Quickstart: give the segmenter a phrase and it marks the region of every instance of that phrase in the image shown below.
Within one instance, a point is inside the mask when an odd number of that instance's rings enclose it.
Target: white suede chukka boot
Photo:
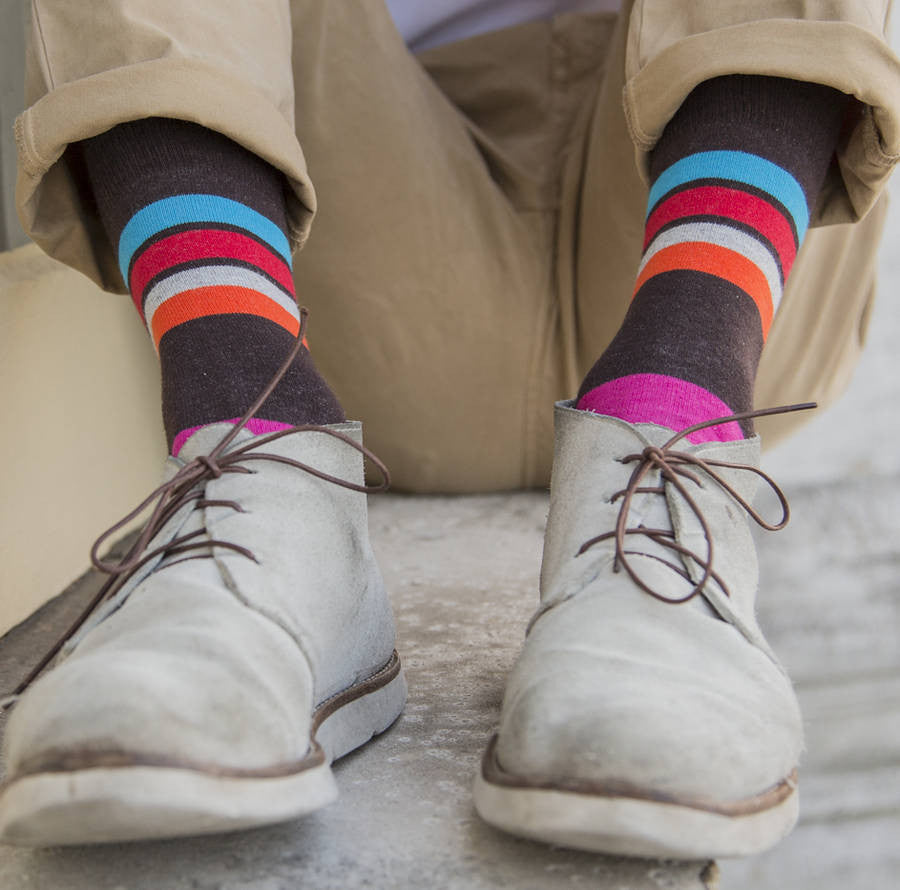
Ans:
[[[0,796],[0,837],[7,842],[41,845],[102,842],[218,832],[286,820],[315,810],[337,797],[329,763],[383,731],[400,715],[407,691],[395,649],[395,630],[388,599],[369,543],[362,454],[346,440],[361,441],[360,424],[346,423],[271,438],[241,431],[220,454],[215,447],[234,427],[222,423],[200,429],[168,463],[168,477],[180,475],[188,482],[144,553],[151,555],[67,643],[55,666],[25,692],[11,716],[4,741],[8,775]]]
[[[755,549],[742,500],[750,505],[758,482],[759,439],[694,445],[663,428],[582,412],[563,402],[556,407],[556,448],[541,583],[541,603],[507,686],[498,733],[488,747],[475,788],[476,809],[487,822],[515,834],[577,848],[626,855],[693,859],[751,854],[771,846],[789,832],[797,818],[796,769],[803,745],[801,719],[792,686],[761,634],[753,611],[758,579]]]

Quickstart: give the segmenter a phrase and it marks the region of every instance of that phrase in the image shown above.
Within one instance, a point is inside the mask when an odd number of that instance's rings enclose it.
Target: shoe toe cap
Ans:
[[[199,595],[191,608],[167,616],[165,603],[155,602],[147,615],[142,608],[122,609],[90,633],[72,655],[29,688],[12,713],[4,742],[9,774],[106,759],[218,769],[265,769],[303,756],[308,749],[313,684],[307,663],[287,634],[248,609],[219,604],[207,610]]]
[[[505,699],[496,756],[502,770],[517,776],[554,783],[632,789],[636,792],[690,799],[736,801],[757,795],[790,776],[802,750],[802,725],[791,684],[781,669],[725,622],[672,606],[661,607],[675,614],[635,616],[619,623],[614,615],[590,616],[574,602],[557,607],[538,621],[512,674]]]

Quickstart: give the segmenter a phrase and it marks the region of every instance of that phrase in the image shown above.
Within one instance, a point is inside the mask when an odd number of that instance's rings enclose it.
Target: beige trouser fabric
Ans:
[[[883,187],[900,154],[900,65],[883,40],[887,2],[822,0],[634,2],[619,16],[563,16],[410,55],[381,0],[268,2],[152,0],[34,0],[26,111],[15,127],[21,159],[17,200],[26,229],[47,252],[113,290],[125,290],[69,145],[128,119],[164,115],[198,122],[230,136],[283,170],[291,187],[290,212],[294,244],[306,241],[319,194],[316,227],[295,264],[298,298],[311,308],[310,340],[315,358],[350,415],[365,421],[367,441],[389,462],[400,490],[473,491],[544,485],[550,473],[552,401],[573,395],[582,376],[612,338],[627,309],[641,247],[647,154],[687,93],[704,79],[728,73],[770,74],[829,84],[858,99],[812,224],[796,264],[762,359],[757,394],[759,406],[814,398],[827,403],[843,388],[859,351],[873,291],[875,251],[884,215]],[[798,422],[792,418],[761,426],[772,439]]]

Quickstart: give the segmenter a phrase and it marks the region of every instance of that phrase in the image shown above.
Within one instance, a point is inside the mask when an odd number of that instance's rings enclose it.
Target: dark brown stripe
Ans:
[[[763,344],[759,312],[753,300],[740,289],[720,278],[697,272],[678,270],[654,276],[636,293],[623,323],[615,338],[582,383],[578,397],[604,382],[633,374],[647,373],[668,375],[689,381],[713,393],[736,412],[748,410],[752,407],[753,383]],[[749,423],[744,428],[748,433],[752,427]]]
[[[195,123],[165,118],[148,118],[120,124],[107,132],[76,144],[84,161],[89,182],[111,243],[116,246],[124,226],[137,211],[154,201],[180,194],[212,194],[238,201],[269,218],[287,234],[284,179],[282,174],[265,161],[223,135]]]
[[[696,152],[721,149],[741,151],[760,156],[780,166],[798,181],[807,198],[807,204],[812,211],[837,142],[839,132],[848,104],[848,97],[837,90],[822,85],[774,77],[735,74],[714,78],[702,83],[691,92],[667,126],[651,156],[651,177],[654,181],[665,169],[682,158]]]
[[[177,433],[187,428],[241,416],[273,376],[295,342],[293,337],[278,324],[256,315],[207,315],[169,329],[162,337],[159,346],[165,426],[171,443]],[[308,350],[303,349],[273,393],[258,412],[259,418],[287,423],[332,423],[344,420],[344,414],[332,392],[318,372]]]

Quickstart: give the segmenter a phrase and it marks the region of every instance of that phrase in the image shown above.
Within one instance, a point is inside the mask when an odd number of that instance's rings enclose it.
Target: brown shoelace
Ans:
[[[93,566],[110,577],[73,623],[11,694],[0,700],[0,709],[7,709],[30,686],[101,604],[108,600],[138,571],[151,560],[185,554],[184,559],[212,557],[215,549],[228,549],[256,562],[253,552],[236,543],[206,537],[205,529],[201,529],[181,535],[147,552],[148,544],[181,509],[192,503],[195,509],[220,505],[244,513],[240,504],[234,501],[205,499],[202,484],[230,473],[255,473],[246,464],[253,461],[272,461],[289,465],[340,487],[368,494],[386,491],[390,483],[390,474],[384,463],[370,450],[342,432],[317,425],[298,425],[253,439],[229,452],[225,450],[271,394],[291,365],[302,346],[308,315],[307,309],[301,308],[301,325],[295,344],[274,376],[240,420],[226,433],[209,454],[196,457],[151,493],[135,508],[99,536],[92,546],[90,555]],[[280,438],[305,431],[314,431],[337,438],[359,452],[376,466],[381,476],[381,482],[375,485],[360,485],[323,472],[311,466],[281,455],[260,451],[262,447]],[[150,517],[128,552],[119,559],[107,560],[99,556],[100,549],[108,539],[150,508]]]
[[[619,459],[622,464],[636,463],[635,467],[625,488],[613,495],[610,502],[622,500],[614,530],[593,537],[582,544],[576,556],[580,556],[596,544],[611,539],[615,542],[614,572],[624,569],[639,588],[661,601],[674,604],[687,602],[700,593],[711,578],[718,585],[726,596],[730,596],[727,586],[713,567],[714,550],[713,539],[708,523],[685,484],[685,478],[701,487],[705,483],[689,467],[702,469],[713,483],[719,486],[761,527],[771,531],[779,530],[788,523],[790,515],[788,502],[783,492],[771,477],[755,466],[703,458],[694,453],[672,449],[677,442],[696,431],[729,422],[814,408],[816,403],[804,403],[745,412],[696,424],[681,431],[660,446],[647,446],[642,452],[627,455]],[[664,496],[666,482],[675,487],[699,522],[706,542],[706,555],[698,554],[677,542],[673,530],[640,526],[628,528],[628,520],[633,499],[636,494],[655,494]],[[670,597],[653,589],[639,575],[629,560],[629,555],[649,556],[661,562],[689,582],[692,578],[683,566],[654,555],[626,549],[626,538],[630,535],[642,535],[681,558],[688,558],[702,568],[702,574],[687,594],[680,597]],[[781,520],[773,524],[767,521],[713,468],[724,468],[751,472],[763,479],[777,496],[782,510]],[[642,486],[641,483],[652,470],[659,470],[661,483],[657,486]]]

